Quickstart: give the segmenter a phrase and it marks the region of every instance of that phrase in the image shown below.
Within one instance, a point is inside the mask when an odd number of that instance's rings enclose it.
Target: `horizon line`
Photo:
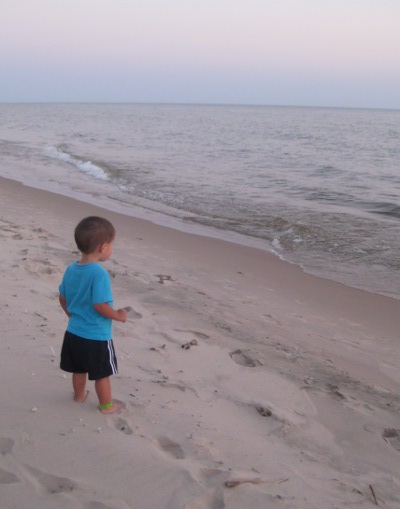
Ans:
[[[322,109],[337,109],[362,110],[400,111],[400,108],[395,107],[363,106],[343,106],[321,105],[282,104],[252,103],[241,103],[197,102],[184,102],[146,101],[111,101],[113,100],[101,101],[52,101],[41,100],[37,101],[25,101],[21,100],[11,101],[4,101],[0,100],[0,105],[86,105],[121,105],[166,106],[181,106],[226,107],[255,107],[278,108],[299,108]]]

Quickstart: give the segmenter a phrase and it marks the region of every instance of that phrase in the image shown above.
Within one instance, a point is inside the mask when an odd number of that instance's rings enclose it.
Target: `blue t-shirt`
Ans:
[[[95,262],[86,264],[81,264],[75,262],[66,268],[59,290],[60,294],[66,299],[67,309],[70,315],[67,330],[73,334],[77,335],[83,338],[94,340],[110,340],[112,337],[112,320],[101,315],[94,309],[94,304],[107,303],[112,306],[113,300],[110,278],[108,273],[100,264]]]

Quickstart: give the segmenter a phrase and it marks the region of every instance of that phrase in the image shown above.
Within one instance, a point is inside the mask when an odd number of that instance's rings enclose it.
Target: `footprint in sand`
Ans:
[[[13,440],[10,438],[4,437],[0,437],[0,454],[4,455],[7,454],[11,453],[12,449],[14,445],[14,440]]]
[[[197,346],[198,344],[197,340],[196,339],[192,339],[192,340],[186,343],[181,345],[181,349],[182,348],[186,350],[187,350],[191,348],[191,346]]]
[[[265,424],[267,433],[269,434],[273,433],[278,432],[285,426],[285,421],[281,418],[274,414],[272,410],[266,406],[259,404],[249,404],[244,406],[251,408],[254,412],[254,409],[258,414],[260,416],[265,419]]]
[[[82,505],[83,509],[114,509],[110,506],[106,505],[101,502],[93,501],[92,501]]]
[[[340,387],[338,385],[329,383],[325,385],[328,393],[329,393],[337,399],[341,400],[345,400],[346,398],[341,391]]]
[[[129,318],[140,319],[144,316],[141,313],[137,312],[130,306],[126,306],[125,309],[129,316]]]
[[[0,469],[0,485],[3,484],[9,484],[21,482],[21,478],[20,480],[16,475],[1,468]]]
[[[133,434],[133,431],[126,420],[122,418],[118,418],[115,424],[116,429],[117,429],[127,435],[129,435]]]
[[[174,279],[169,275],[158,274],[154,276],[160,279],[159,280],[158,282],[161,284],[165,284],[165,281],[174,281]]]
[[[75,490],[77,487],[76,483],[72,480],[68,478],[60,477],[47,473],[41,471],[28,465],[25,465],[25,469],[27,474],[27,477],[31,479],[32,483],[40,494],[48,494],[69,493]]]
[[[53,235],[49,234],[50,233],[46,230],[40,227],[32,230],[35,233],[41,234],[37,236],[40,238],[45,239],[46,239],[50,236],[51,237],[53,237]]]
[[[133,431],[129,424],[127,420],[121,417],[111,414],[110,414],[107,419],[107,423],[109,427],[117,430],[125,434],[126,435],[132,435]]]
[[[229,354],[232,359],[236,364],[244,366],[253,368],[257,366],[262,364],[255,356],[252,352],[248,351],[243,351],[239,349],[234,351]]]
[[[385,429],[382,435],[385,441],[389,443],[394,449],[400,452],[400,430],[398,429],[388,428],[386,429]]]
[[[255,406],[257,413],[263,417],[268,417],[272,416],[272,411],[269,409],[261,405],[257,405]]]
[[[158,439],[158,443],[162,450],[176,459],[184,459],[185,455],[183,450],[180,445],[176,443],[167,437],[161,437]]]

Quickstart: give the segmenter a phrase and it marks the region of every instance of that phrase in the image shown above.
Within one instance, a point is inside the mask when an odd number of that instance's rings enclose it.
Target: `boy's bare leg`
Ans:
[[[86,390],[87,373],[73,373],[72,377],[72,381],[74,393],[74,400],[77,402],[83,402],[86,400],[88,393]]]
[[[111,414],[116,412],[121,409],[121,405],[117,403],[113,403],[112,398],[110,378],[106,376],[105,378],[99,379],[95,381],[95,387],[96,391],[99,401],[100,407],[100,411],[105,414]]]

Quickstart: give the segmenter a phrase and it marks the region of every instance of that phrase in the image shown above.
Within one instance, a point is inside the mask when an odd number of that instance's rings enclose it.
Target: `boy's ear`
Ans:
[[[105,242],[102,244],[100,244],[99,248],[99,252],[102,253],[104,252],[111,243],[112,242]]]

